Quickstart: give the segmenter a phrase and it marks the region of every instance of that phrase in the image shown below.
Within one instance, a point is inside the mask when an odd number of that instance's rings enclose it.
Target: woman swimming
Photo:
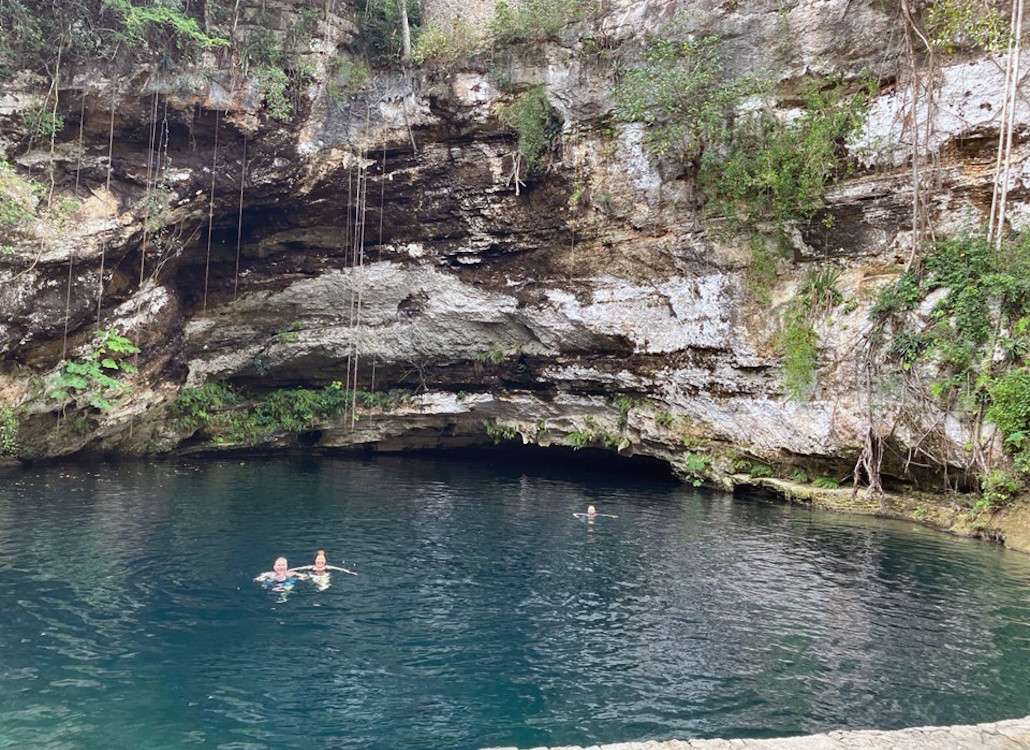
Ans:
[[[307,573],[300,573],[310,578],[321,591],[329,587],[329,575],[330,571],[338,571],[357,576],[357,573],[342,567],[328,565],[325,551],[321,549],[316,551],[313,560],[313,564],[292,569],[287,572],[291,573],[304,571]]]

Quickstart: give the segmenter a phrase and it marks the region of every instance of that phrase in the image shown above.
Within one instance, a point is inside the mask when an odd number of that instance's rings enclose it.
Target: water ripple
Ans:
[[[353,748],[362,750],[590,743],[671,737],[762,736],[839,728],[983,721],[1030,713],[1030,559],[896,524],[732,500],[656,481],[432,460],[380,459],[375,461],[249,462],[63,469],[19,475],[16,491],[0,493],[0,748]],[[285,597],[250,580],[283,552],[300,565],[320,546],[360,576],[333,575],[325,591],[302,581]],[[620,517],[584,524],[571,516],[591,503]]]

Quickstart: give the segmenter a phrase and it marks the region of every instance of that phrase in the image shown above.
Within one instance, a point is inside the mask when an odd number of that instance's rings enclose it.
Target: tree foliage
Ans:
[[[677,159],[685,163],[697,162],[708,145],[725,142],[730,116],[745,95],[755,91],[756,83],[751,77],[731,78],[726,75],[719,51],[720,38],[713,36],[682,41],[665,38],[657,38],[647,46],[637,64],[627,69],[614,91],[616,116],[623,121],[643,123],[646,129],[644,144],[655,155]]]
[[[9,71],[15,67],[23,67],[43,72],[51,72],[59,49],[66,62],[74,64],[110,60],[126,55],[135,60],[167,65],[193,59],[204,50],[228,47],[228,40],[206,33],[202,27],[197,8],[178,0],[6,0],[0,4],[0,67]]]
[[[1030,334],[1030,235],[1007,236],[998,248],[988,241],[985,233],[975,232],[940,240],[930,247],[918,272],[910,271],[882,290],[870,313],[879,326],[877,336],[887,362],[899,366],[927,389],[925,397],[933,400],[944,411],[955,412],[975,422],[984,418],[997,427],[1012,463],[1012,472],[996,466],[983,470],[980,481],[990,508],[1001,503],[1030,480]],[[925,319],[913,313],[931,292],[939,297]]]
[[[804,98],[803,108],[797,117],[787,120],[768,111],[761,111],[738,118],[733,128],[728,131],[726,150],[706,152],[699,175],[699,182],[714,199],[716,207],[727,215],[748,224],[770,222],[782,225],[808,221],[823,207],[826,184],[848,170],[846,142],[859,128],[868,96],[865,90],[849,97],[843,96],[838,85],[832,84],[825,89],[810,91]]]

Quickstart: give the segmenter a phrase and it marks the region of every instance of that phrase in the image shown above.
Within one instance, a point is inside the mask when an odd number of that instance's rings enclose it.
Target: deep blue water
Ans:
[[[833,729],[980,722],[1030,714],[1030,557],[902,524],[851,518],[701,492],[666,481],[480,458],[403,458],[54,467],[0,475],[0,748],[342,748],[383,749],[555,745],[672,738],[785,735]],[[304,565],[319,546],[360,576],[334,575],[325,592],[301,581],[286,599],[251,582],[281,553]],[[619,517],[587,524],[571,516],[590,504]]]

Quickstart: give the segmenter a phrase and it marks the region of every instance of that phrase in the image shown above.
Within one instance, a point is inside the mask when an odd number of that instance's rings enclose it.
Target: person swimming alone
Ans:
[[[609,518],[617,518],[618,516],[610,514],[598,513],[594,505],[590,504],[588,507],[586,513],[580,512],[573,513],[573,516],[581,520],[585,520],[589,522],[593,522],[593,520],[600,517]]]

